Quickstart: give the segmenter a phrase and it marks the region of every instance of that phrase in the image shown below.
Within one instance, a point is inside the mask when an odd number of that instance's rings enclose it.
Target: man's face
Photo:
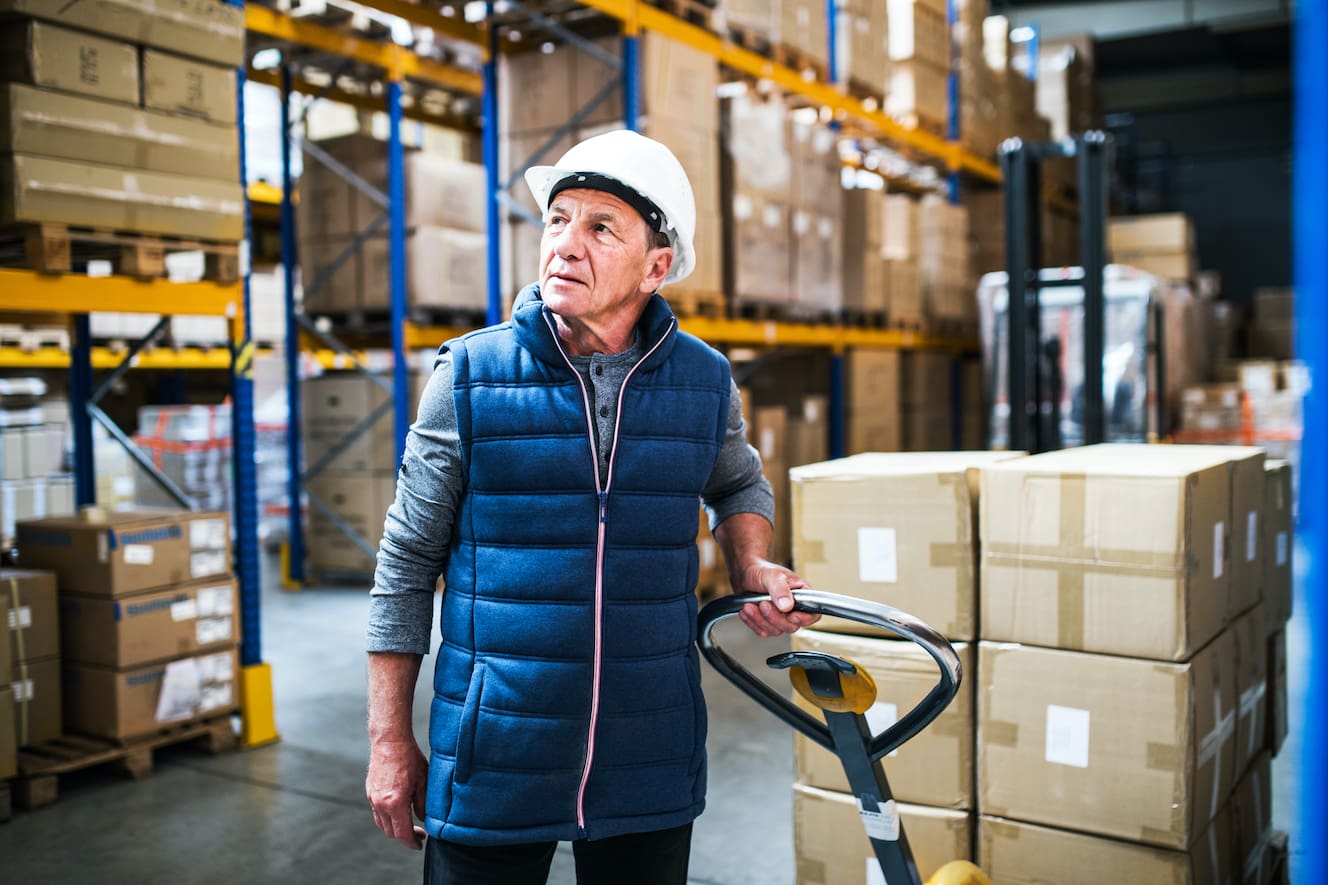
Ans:
[[[541,296],[550,309],[564,319],[593,323],[606,320],[625,308],[632,309],[661,285],[673,260],[672,248],[651,246],[652,231],[633,208],[617,197],[599,190],[569,189],[557,194],[550,205],[541,242],[540,276]]]

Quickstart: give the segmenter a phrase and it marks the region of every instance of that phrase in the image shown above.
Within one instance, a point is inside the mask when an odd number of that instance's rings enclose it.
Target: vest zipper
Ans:
[[[576,806],[578,839],[589,838],[584,812],[584,797],[593,763],[600,691],[602,660],[603,580],[608,498],[612,482],[618,435],[622,414],[622,394],[635,372],[662,344],[676,325],[676,317],[660,339],[628,372],[620,388],[606,480],[602,485],[599,478],[597,434],[593,414],[593,405],[584,381],[563,348],[554,324],[545,313],[545,318],[559,352],[581,388],[591,450],[595,485],[599,506],[596,552],[594,598],[594,637],[591,709],[588,727],[586,756],[578,788]]]

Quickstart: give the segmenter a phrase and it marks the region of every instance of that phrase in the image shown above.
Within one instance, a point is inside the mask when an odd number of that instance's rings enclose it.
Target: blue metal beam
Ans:
[[[393,351],[394,423],[396,447],[396,464],[399,469],[403,457],[411,416],[407,362],[405,348],[405,326],[407,318],[406,231],[404,150],[401,135],[402,113],[401,107],[402,89],[400,81],[393,78],[388,84],[387,99],[389,122],[388,156],[390,291],[392,347]]]
[[[633,34],[624,34],[621,39],[622,43],[622,95],[624,127],[630,130],[639,131],[640,103],[640,92],[639,39]]]
[[[93,389],[92,380],[90,320],[87,314],[77,314],[72,318],[73,332],[70,357],[70,413],[73,442],[75,493],[75,505],[79,507],[96,505],[96,492],[92,420],[87,407],[90,402]]]
[[[1296,879],[1305,882],[1328,882],[1328,759],[1322,751],[1321,740],[1328,723],[1328,647],[1323,644],[1328,631],[1328,469],[1321,454],[1328,448],[1328,254],[1323,249],[1328,239],[1328,59],[1328,4],[1321,0],[1304,0],[1296,5],[1295,22],[1294,246],[1296,353],[1308,366],[1312,384],[1305,401],[1299,498],[1300,530],[1307,556],[1303,601],[1307,620],[1308,680],[1299,719],[1302,737],[1297,780],[1300,786],[1300,827],[1294,834],[1295,847],[1304,849],[1304,859]]]
[[[281,143],[282,163],[281,242],[286,321],[285,348],[286,386],[288,405],[287,453],[288,465],[287,495],[288,499],[288,574],[283,577],[297,584],[305,580],[305,543],[302,507],[302,450],[301,429],[300,330],[295,299],[295,277],[299,256],[297,251],[296,222],[293,204],[292,140],[290,107],[292,74],[290,65],[283,63],[281,71]]]

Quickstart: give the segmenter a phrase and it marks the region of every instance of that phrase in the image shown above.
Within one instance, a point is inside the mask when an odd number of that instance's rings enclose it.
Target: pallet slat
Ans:
[[[0,229],[0,266],[22,267],[46,273],[68,273],[84,267],[89,261],[109,261],[115,273],[146,279],[161,279],[167,276],[166,255],[184,252],[202,252],[205,258],[204,279],[223,284],[233,284],[239,280],[239,243],[166,236],[54,223],[7,225]]]

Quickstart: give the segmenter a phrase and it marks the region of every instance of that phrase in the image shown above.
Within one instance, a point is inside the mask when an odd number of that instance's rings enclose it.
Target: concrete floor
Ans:
[[[104,885],[263,885],[418,883],[422,858],[377,833],[362,790],[366,760],[364,627],[368,594],[351,589],[283,593],[269,586],[263,593],[263,656],[272,664],[280,743],[250,751],[209,757],[187,750],[159,752],[154,774],[133,784],[97,769],[61,780],[58,804],[33,813],[18,813],[0,832],[0,880],[15,885],[60,885],[94,882]],[[711,708],[709,801],[695,829],[691,882],[695,885],[793,885],[794,874],[790,784],[793,776],[791,732],[705,666],[705,689]],[[1298,785],[1294,762],[1301,749],[1299,722],[1308,639],[1299,619],[1289,633],[1291,738],[1275,763],[1275,825],[1293,832],[1293,882],[1297,857],[1294,830]],[[756,641],[736,620],[722,625],[720,637],[729,651],[758,673],[765,657],[787,648],[787,640]],[[416,734],[426,734],[430,661],[426,661],[415,710]],[[564,844],[555,859],[550,885],[574,885],[570,850]]]

